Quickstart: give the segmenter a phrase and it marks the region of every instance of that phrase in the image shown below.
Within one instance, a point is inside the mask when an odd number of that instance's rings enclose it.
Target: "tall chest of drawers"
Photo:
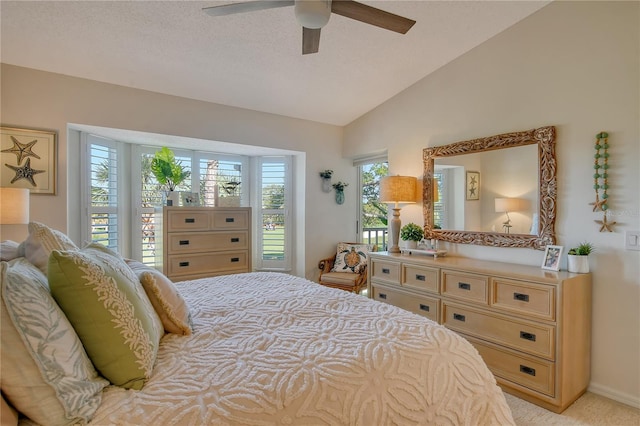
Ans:
[[[162,214],[163,241],[162,245],[163,259],[163,273],[174,281],[182,281],[191,279],[251,271],[251,208],[199,207],[164,207]]]
[[[561,412],[586,391],[590,377],[591,318],[591,275],[548,271],[537,267],[452,257],[437,258],[415,255],[372,253],[369,260],[369,296],[375,299],[398,306],[436,321],[462,335],[474,345],[504,390],[531,402],[556,412]]]

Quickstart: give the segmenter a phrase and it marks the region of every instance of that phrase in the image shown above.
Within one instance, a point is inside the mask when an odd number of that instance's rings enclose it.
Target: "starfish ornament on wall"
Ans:
[[[618,223],[616,221],[610,222],[607,221],[607,217],[606,212],[604,216],[603,215],[603,220],[597,220],[593,221],[595,222],[600,225],[601,225],[599,232],[605,232],[605,231],[609,232],[613,232],[611,228],[614,225]]]
[[[596,194],[596,201],[588,204],[594,206],[592,211],[595,212],[600,211],[604,211],[603,206],[607,201],[606,199],[599,199],[598,195]]]
[[[17,161],[18,165],[21,163],[23,158],[31,156],[40,159],[41,157],[36,154],[32,151],[32,147],[37,143],[37,140],[34,140],[25,144],[20,143],[14,136],[10,136],[13,143],[13,147],[0,151],[5,152],[14,153],[17,157]]]
[[[24,166],[20,167],[10,165],[5,163],[5,167],[6,166],[15,171],[15,175],[10,184],[22,179],[28,180],[32,186],[37,187],[37,185],[34,179],[34,175],[40,173],[44,173],[46,170],[38,170],[32,169],[30,163],[32,159],[28,158],[27,159]]]

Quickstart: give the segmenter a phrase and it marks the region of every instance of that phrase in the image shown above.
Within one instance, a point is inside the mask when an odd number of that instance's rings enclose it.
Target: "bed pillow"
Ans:
[[[160,338],[164,335],[162,325],[136,276],[118,254],[99,244],[92,244],[81,250],[73,251],[52,251],[49,262],[49,284],[51,292],[75,329],[96,369],[113,384],[124,388],[141,389],[152,374]]]
[[[368,254],[371,246],[364,244],[338,243],[336,258],[332,272],[360,273],[361,269],[367,265]]]
[[[19,252],[23,252],[23,254],[30,262],[36,266],[46,275],[50,253],[54,250],[78,250],[79,248],[63,233],[57,230],[52,229],[41,223],[35,222],[30,222],[28,226],[29,235],[25,241],[20,245]]]
[[[21,256],[19,253],[19,245],[17,242],[10,240],[5,240],[0,243],[0,261],[9,261],[17,258]]]
[[[46,278],[40,270],[23,258],[1,263],[0,270],[0,290],[1,294],[0,311],[2,375],[1,380],[2,393],[16,409],[37,423],[51,425],[65,425],[78,422],[85,423],[92,418],[101,401],[102,389],[108,385],[107,381],[99,377],[73,328],[48,291]]]
[[[171,280],[154,268],[134,260],[127,259],[126,262],[131,268],[137,276],[161,321],[166,332],[175,334],[188,335],[192,333],[191,317],[188,307],[186,303]]]

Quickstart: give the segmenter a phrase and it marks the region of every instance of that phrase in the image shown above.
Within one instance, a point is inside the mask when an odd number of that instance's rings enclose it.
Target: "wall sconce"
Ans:
[[[393,216],[391,223],[390,246],[389,253],[399,253],[400,249],[398,243],[401,224],[399,203],[415,203],[416,199],[416,190],[417,178],[408,176],[388,176],[380,179],[380,201],[386,203],[394,203]]]
[[[495,198],[495,213],[506,213],[506,220],[503,224],[503,232],[510,233],[510,228],[512,227],[510,218],[508,213],[516,211],[521,210],[522,200],[517,198]]]

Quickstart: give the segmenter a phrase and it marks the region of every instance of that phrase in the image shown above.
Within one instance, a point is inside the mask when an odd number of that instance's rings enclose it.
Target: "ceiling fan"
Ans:
[[[289,6],[294,6],[294,11],[297,21],[303,28],[302,53],[306,54],[317,53],[319,49],[320,35],[321,29],[329,20],[331,13],[335,13],[339,15],[396,32],[404,34],[417,22],[364,4],[353,0],[258,0],[209,7],[202,9],[211,16],[221,16]]]

